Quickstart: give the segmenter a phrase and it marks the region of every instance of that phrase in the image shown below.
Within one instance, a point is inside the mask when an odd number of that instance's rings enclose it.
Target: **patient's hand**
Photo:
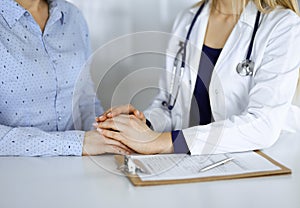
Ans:
[[[146,119],[143,113],[144,112],[142,112],[138,110],[134,107],[132,105],[128,104],[129,105],[125,105],[111,108],[105,112],[99,117],[96,118],[96,122],[98,123],[106,121],[108,119],[119,116],[121,114],[134,115],[143,122],[146,123]],[[96,124],[95,127],[97,126]]]
[[[98,131],[89,131],[85,133],[85,138],[84,138],[82,155],[84,156],[91,155],[98,155],[107,153],[120,154],[124,154],[124,155],[133,153],[133,151],[125,145],[118,141],[105,137],[97,132]]]

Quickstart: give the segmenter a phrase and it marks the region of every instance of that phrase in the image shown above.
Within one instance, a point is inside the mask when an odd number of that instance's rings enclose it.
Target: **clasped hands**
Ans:
[[[123,148],[127,154],[135,153],[146,154],[171,153],[173,151],[171,135],[170,133],[162,133],[156,132],[149,128],[146,123],[146,119],[143,113],[136,109],[131,105],[124,105],[107,110],[106,112],[96,119],[94,126],[99,133],[107,140],[112,143],[114,143]]]

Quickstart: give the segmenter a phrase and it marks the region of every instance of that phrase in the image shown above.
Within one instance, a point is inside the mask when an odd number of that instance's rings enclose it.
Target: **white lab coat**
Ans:
[[[214,68],[209,89],[209,95],[214,122],[208,125],[202,126],[189,127],[189,113],[197,75],[200,58],[208,21],[211,5],[211,1],[205,5],[194,27],[187,50],[187,63],[177,101],[172,112],[162,106],[162,102],[168,100],[168,92],[172,75],[174,55],[178,49],[178,38],[184,40],[192,20],[198,8],[192,8],[182,14],[177,18],[173,30],[174,36],[170,41],[166,66],[166,71],[162,76],[159,83],[160,91],[152,104],[144,113],[156,131],[163,131],[182,130],[191,154],[212,154],[228,152],[236,152],[266,148],[274,144],[278,138],[286,120],[296,88],[300,63],[300,18],[290,10],[279,8],[268,14],[262,14],[261,23],[256,35],[251,58],[255,63],[254,76],[241,77],[236,71],[236,65],[245,59],[254,26],[257,10],[255,5],[251,0],[247,5],[226,43]]]

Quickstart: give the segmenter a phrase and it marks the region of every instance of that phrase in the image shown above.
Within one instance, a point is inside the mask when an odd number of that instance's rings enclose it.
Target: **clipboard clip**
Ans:
[[[129,155],[125,155],[124,158],[124,162],[120,167],[119,165],[118,170],[120,170],[126,173],[132,174],[136,174],[138,172],[148,174],[150,174],[148,170],[145,167],[139,160],[135,159],[134,159],[130,156]]]

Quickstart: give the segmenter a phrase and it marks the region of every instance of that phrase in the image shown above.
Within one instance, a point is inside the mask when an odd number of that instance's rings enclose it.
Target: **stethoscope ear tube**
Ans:
[[[248,48],[247,57],[246,55],[246,60],[250,60],[250,59],[252,52],[254,41],[254,40],[256,36],[257,31],[259,27],[259,23],[261,12],[259,11],[257,11],[257,13],[254,27],[253,32],[250,43]]]
[[[206,0],[205,0],[202,4],[200,8],[199,8],[192,21],[187,34],[183,49],[183,54],[181,67],[184,68],[185,68],[186,54],[187,54],[186,52],[188,43],[190,39],[190,36],[194,27],[195,24],[205,5],[206,4]]]
[[[259,11],[257,11],[257,13],[254,27],[253,32],[250,43],[249,43],[247,55],[245,60],[238,64],[236,68],[237,73],[241,76],[253,76],[254,69],[255,65],[253,61],[250,59],[251,57],[254,41],[259,25],[259,23],[261,12]]]
[[[171,104],[173,89],[174,91],[174,84],[176,77],[176,71],[178,67],[178,63],[180,54],[182,54],[182,58],[180,68],[181,72],[180,73],[180,77],[179,82],[181,83],[183,75],[183,72],[185,68],[186,54],[187,47],[190,36],[194,26],[198,18],[206,3],[206,0],[204,2],[198,10],[194,17],[192,21],[185,40],[184,44],[183,45],[181,41],[179,45],[181,47],[180,48],[176,55],[174,62],[174,65],[172,75],[170,90],[169,95],[168,102],[164,101],[162,103],[163,106],[166,107],[171,111],[174,107],[179,92],[180,84],[178,85],[178,89],[177,89],[173,104]]]

